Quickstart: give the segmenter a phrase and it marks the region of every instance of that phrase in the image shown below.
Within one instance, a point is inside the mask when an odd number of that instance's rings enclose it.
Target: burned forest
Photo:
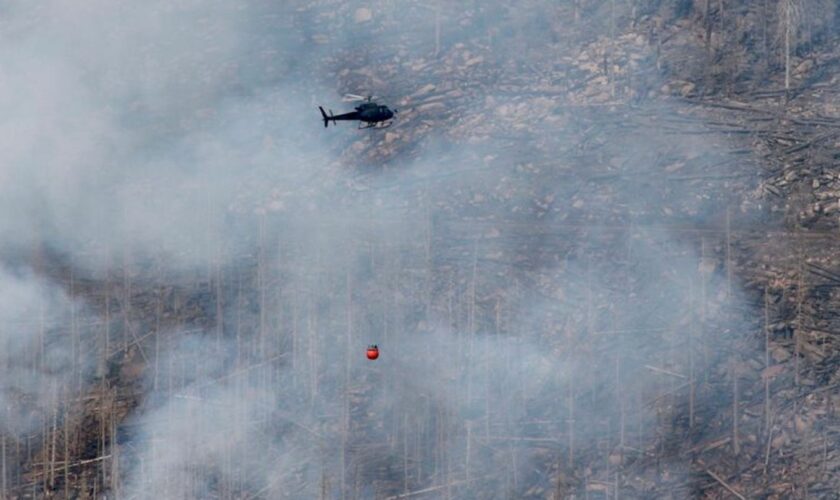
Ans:
[[[832,0],[497,0],[456,2],[393,0],[93,0],[85,2],[0,0],[0,499],[729,499],[840,499],[840,31],[840,7]],[[353,110],[345,94],[369,95],[399,112],[388,128],[360,130],[345,121],[325,129],[318,106],[341,113]],[[365,358],[375,344],[379,359]]]

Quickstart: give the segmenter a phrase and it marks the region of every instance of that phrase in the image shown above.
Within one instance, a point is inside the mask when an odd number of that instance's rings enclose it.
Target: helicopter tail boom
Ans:
[[[332,110],[329,111],[329,115],[323,108],[324,107],[319,106],[320,111],[324,122],[324,126],[327,127],[330,121],[337,125],[337,121],[343,121],[364,120],[359,112],[357,111],[336,115],[333,114]]]

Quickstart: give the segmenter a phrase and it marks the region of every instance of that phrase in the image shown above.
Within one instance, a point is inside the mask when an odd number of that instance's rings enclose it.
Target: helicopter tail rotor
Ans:
[[[332,118],[333,114],[332,110],[329,111],[329,117],[327,114],[323,108],[323,107],[319,106],[319,109],[322,115],[322,116],[324,123],[325,128],[328,127],[329,120],[332,119],[334,124],[336,119]]]

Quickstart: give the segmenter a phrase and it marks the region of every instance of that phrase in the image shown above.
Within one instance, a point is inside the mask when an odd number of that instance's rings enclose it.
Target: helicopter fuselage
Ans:
[[[369,123],[375,123],[391,119],[394,115],[392,111],[386,106],[373,103],[365,103],[355,108],[359,120]]]
[[[377,104],[373,102],[368,102],[355,107],[355,111],[338,115],[333,115],[331,110],[329,115],[319,106],[324,122],[326,128],[331,120],[334,124],[338,121],[360,121],[365,123],[372,127],[380,123],[390,121],[394,116],[394,111],[390,110],[387,106]]]

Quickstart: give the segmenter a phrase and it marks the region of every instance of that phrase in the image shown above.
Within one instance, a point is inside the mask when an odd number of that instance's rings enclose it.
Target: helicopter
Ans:
[[[374,100],[374,96],[360,96],[352,94],[347,94],[344,100],[347,102],[358,101],[365,101],[356,107],[354,111],[338,115],[334,115],[331,109],[327,115],[323,107],[319,106],[320,111],[326,128],[329,122],[346,121],[359,120],[359,124],[358,129],[379,128],[387,128],[393,123],[393,119],[398,110],[391,110],[387,106],[378,104]]]

